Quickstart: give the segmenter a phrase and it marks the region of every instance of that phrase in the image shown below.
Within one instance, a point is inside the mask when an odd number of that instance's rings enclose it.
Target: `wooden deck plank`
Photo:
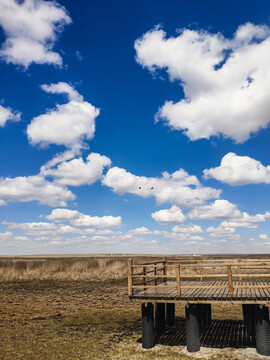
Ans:
[[[260,290],[260,297],[265,297],[267,299],[268,298],[268,294],[266,292],[267,289],[257,289]],[[258,282],[258,285],[262,286],[263,283],[262,282]]]

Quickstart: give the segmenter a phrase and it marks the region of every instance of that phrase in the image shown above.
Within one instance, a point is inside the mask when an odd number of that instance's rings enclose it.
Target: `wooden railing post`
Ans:
[[[157,268],[155,264],[154,267],[154,275],[157,276]],[[155,285],[156,287],[158,283],[157,278],[156,276],[155,281]]]
[[[176,268],[176,274],[177,290],[177,295],[180,296],[181,296],[181,286],[180,271],[180,265],[177,265]]]
[[[227,266],[228,275],[228,279],[229,285],[230,296],[233,296],[233,288],[232,273],[231,266]]]
[[[242,275],[241,270],[241,266],[238,266],[239,280],[240,281],[242,281]]]
[[[203,273],[203,269],[204,268],[200,267],[200,272],[201,278],[200,276],[200,281],[203,281],[203,275],[202,277]]]
[[[163,265],[163,275],[166,276],[167,275],[167,271],[166,260],[167,259],[163,258],[163,262],[164,260]],[[168,282],[167,281],[167,279],[165,276],[164,278],[164,283]]]
[[[132,277],[133,273],[133,269],[132,267],[133,263],[133,259],[129,259],[128,262],[128,295],[131,296],[133,295],[133,279]]]
[[[143,282],[146,287],[146,277],[145,279],[146,273],[146,267],[143,267],[143,274],[144,278],[143,276]],[[146,290],[146,288],[143,289]]]

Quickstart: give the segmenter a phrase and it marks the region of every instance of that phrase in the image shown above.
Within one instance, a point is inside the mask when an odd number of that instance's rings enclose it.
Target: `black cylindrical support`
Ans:
[[[248,308],[249,304],[242,304],[242,309],[243,315],[244,325],[247,326],[248,326]]]
[[[165,332],[166,325],[165,320],[165,303],[156,303],[155,310],[156,324],[156,332],[159,334],[161,334]]]
[[[186,334],[187,348],[188,352],[196,352],[200,350],[200,338],[199,319],[199,315],[198,306],[197,306],[193,304],[188,305],[190,306],[186,306]]]
[[[208,329],[211,325],[212,319],[211,304],[205,304],[207,314],[206,329]]]
[[[256,314],[258,307],[258,305],[256,304],[244,304],[242,305],[243,311],[243,316],[245,325],[247,329],[248,336],[252,338],[252,341],[255,345],[255,322]]]
[[[154,308],[152,303],[147,303],[147,305],[143,304],[142,305],[141,309],[142,313],[142,348],[147,349],[153,348],[155,345],[154,324]]]
[[[203,304],[196,304],[197,314],[197,315],[199,326],[200,335],[203,331],[204,327],[204,308]]]
[[[167,303],[166,306],[166,322],[167,326],[171,326],[174,325],[175,321],[175,304],[173,303]]]
[[[260,307],[258,307],[256,313],[256,318],[255,322],[256,324],[255,328],[256,336],[256,349],[258,354],[266,356],[270,356],[270,332],[269,315],[269,311],[268,307],[264,306]]]
[[[211,305],[209,304],[199,304],[199,308],[198,309],[200,313],[199,315],[200,327],[200,331],[201,333],[205,333],[208,328],[210,327],[211,321]]]

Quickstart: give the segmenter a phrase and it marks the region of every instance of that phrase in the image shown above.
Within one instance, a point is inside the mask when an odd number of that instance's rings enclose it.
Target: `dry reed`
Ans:
[[[81,279],[89,280],[102,279],[102,280],[109,279],[119,279],[127,276],[127,261],[123,259],[81,259],[76,258],[72,259],[63,258],[59,259],[46,258],[44,259],[36,259],[32,260],[28,259],[19,260],[15,259],[0,259],[0,280],[16,280],[45,279],[70,279],[74,280]]]

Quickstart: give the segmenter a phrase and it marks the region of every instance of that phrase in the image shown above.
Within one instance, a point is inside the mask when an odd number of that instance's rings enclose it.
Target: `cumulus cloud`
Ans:
[[[234,240],[238,240],[240,239],[240,235],[239,234],[235,234],[235,228],[229,227],[231,228],[222,227],[220,226],[216,228],[212,226],[208,228],[207,229],[206,231],[213,237],[228,237]]]
[[[62,185],[80,186],[85,184],[90,185],[102,178],[104,168],[111,165],[111,160],[107,157],[96,153],[92,153],[87,156],[86,162],[81,158],[75,158],[69,161],[64,161],[59,164],[56,168],[47,168],[46,166],[41,168],[41,174],[45,176],[52,176],[54,179],[54,183]]]
[[[24,236],[16,236],[11,232],[7,231],[4,233],[0,233],[0,243],[7,246],[28,245],[26,246],[31,247],[31,240],[28,238]]]
[[[64,82],[57,82],[59,83],[49,84],[51,85],[44,84],[40,86],[42,90],[43,90],[48,93],[55,94],[66,94],[68,98],[69,101],[75,100],[74,101],[82,102],[83,101],[83,97],[69,84]]]
[[[45,241],[51,238],[51,237],[55,238],[55,236],[61,236],[79,234],[81,233],[80,229],[75,228],[65,224],[57,224],[46,222],[36,222],[22,223],[8,222],[4,221],[1,223],[9,229],[19,229],[23,231],[26,235],[38,237],[37,240],[41,241]]]
[[[204,240],[204,238],[200,236],[195,235],[191,235],[187,233],[179,233],[175,232],[161,231],[157,230],[152,233],[155,235],[161,236],[164,238],[170,239],[176,241],[189,241],[187,242],[193,241],[195,242]]]
[[[75,227],[90,228],[113,228],[121,226],[121,217],[119,216],[115,217],[111,216],[104,216],[102,217],[86,215],[75,210],[63,209],[59,208],[53,210],[49,216],[48,214],[45,218],[52,221],[57,222],[63,222],[67,221],[71,223],[71,225]]]
[[[243,219],[237,219],[237,221],[223,221],[220,225],[221,227],[228,228],[245,228],[254,229],[258,228],[258,225],[255,224],[254,225],[252,221],[243,221]],[[261,220],[264,221],[266,220]]]
[[[228,220],[221,222],[220,227],[227,228],[237,228],[242,227],[244,228],[255,229],[259,226],[253,223],[264,222],[270,219],[270,214],[268,211],[263,214],[249,215],[249,214],[245,212],[241,213],[241,217],[238,218],[233,220],[228,221]]]
[[[188,224],[190,225],[177,225],[172,228],[172,232],[189,233],[187,234],[194,233],[202,233],[203,231],[201,227],[201,226],[193,224]]]
[[[136,58],[138,63],[147,68],[152,72],[162,69],[166,70],[171,81],[180,81],[186,97],[178,102],[166,101],[157,114],[156,119],[161,119],[173,129],[182,130],[191,140],[195,140],[221,134],[238,142],[243,142],[249,138],[252,133],[268,126],[270,119],[270,110],[269,105],[270,95],[270,71],[269,67],[270,55],[270,30],[268,26],[246,23],[238,28],[231,39],[227,39],[220,33],[213,34],[203,30],[199,31],[183,29],[177,37],[166,37],[166,33],[158,27],[148,32],[135,42]]]
[[[64,187],[45,180],[44,177],[37,175],[34,176],[9,178],[0,178],[0,202],[4,205],[3,201],[11,201],[22,202],[37,201],[44,205],[55,206],[66,206],[68,201],[75,199],[75,195],[71,191]]]
[[[85,140],[89,140],[93,138],[95,130],[95,119],[99,114],[99,110],[89,103],[83,100],[82,96],[72,87],[66,83],[60,82],[56,84],[46,85],[42,85],[42,89],[50,93],[63,93],[68,95],[69,102],[61,105],[57,104],[55,109],[49,109],[46,113],[33,118],[27,129],[27,134],[29,142],[33,145],[47,146],[51,144],[63,145],[74,150],[77,150],[83,147]]]
[[[209,204],[201,206],[199,206],[191,210],[188,214],[189,218],[196,220],[209,220],[230,219],[239,218],[241,217],[241,213],[240,211],[235,204],[233,204],[226,200],[220,199]]]
[[[266,241],[270,243],[270,237],[269,237],[265,234],[260,234],[259,237],[260,239]]]
[[[151,217],[157,222],[162,225],[174,223],[180,223],[184,221],[185,220],[185,216],[179,208],[175,205],[173,205],[170,209],[166,209],[157,211],[151,214]]]
[[[70,226],[62,223],[38,222],[19,223],[13,222],[9,222],[3,221],[2,225],[6,226],[9,229],[18,229],[24,232],[28,236],[33,236],[35,241],[40,241],[44,242],[48,241],[52,239],[70,240],[72,235],[82,235],[82,237],[87,238],[90,236],[111,235],[113,234],[113,230],[102,229],[100,230],[92,228],[88,229],[82,229]]]
[[[191,210],[187,215],[189,218],[197,220],[220,220],[227,219],[221,222],[218,228],[210,227],[211,231],[216,233],[216,231],[221,233],[220,237],[221,236],[225,236],[225,233],[235,232],[235,228],[242,228],[255,229],[259,226],[254,223],[264,222],[270,218],[270,213],[266,212],[263,214],[250,215],[246,212],[241,212],[234,203],[233,204],[226,200],[217,200],[207,205],[197,207]],[[217,234],[212,236],[218,236]]]
[[[12,121],[16,122],[21,120],[21,115],[19,112],[15,112],[8,108],[6,108],[1,105],[0,106],[0,127],[6,126],[5,125],[7,121]]]
[[[195,176],[191,176],[185,171],[181,169],[171,174],[167,172],[162,173],[162,177],[151,177],[137,176],[123,169],[116,167],[112,167],[103,178],[102,183],[107,186],[112,188],[114,192],[120,195],[127,193],[135,194],[145,198],[151,196],[155,197],[157,204],[169,203],[173,203],[182,208],[187,208],[202,204],[206,200],[219,197],[221,190],[214,189],[209,187],[203,187]]]
[[[270,165],[266,166],[266,167],[256,160],[247,156],[239,156],[234,153],[230,152],[222,158],[220,166],[204,170],[204,178],[206,179],[213,178],[222,182],[229,184],[233,186],[251,184],[267,183],[268,185],[270,182]]]
[[[148,228],[144,227],[139,227],[141,228],[137,228],[133,230],[129,230],[129,232],[127,233],[134,235],[145,235],[152,234],[152,230],[151,232]]]
[[[6,40],[2,45],[0,52],[0,56],[4,61],[27,68],[33,63],[42,64],[53,64],[58,66],[62,66],[62,58],[58,53],[53,51],[54,46],[58,35],[63,29],[65,25],[71,23],[71,19],[68,15],[66,9],[55,1],[31,0],[18,1],[14,0],[0,0],[0,25],[3,29],[6,36]]]

